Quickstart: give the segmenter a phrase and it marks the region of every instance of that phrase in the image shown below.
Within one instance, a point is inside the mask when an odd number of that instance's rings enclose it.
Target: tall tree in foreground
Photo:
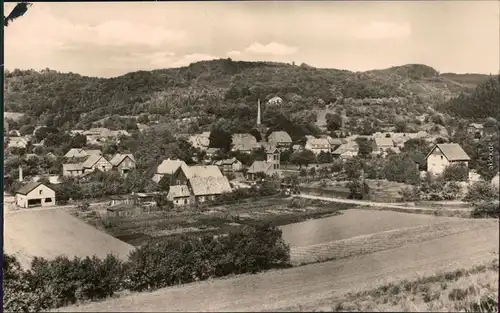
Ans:
[[[4,25],[6,28],[9,24],[9,23],[18,18],[24,15],[32,4],[33,3],[25,2],[19,2],[14,8],[8,16],[4,16]]]

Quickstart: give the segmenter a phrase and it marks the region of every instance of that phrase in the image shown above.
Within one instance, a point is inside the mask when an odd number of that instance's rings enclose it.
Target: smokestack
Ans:
[[[258,105],[257,120],[257,125],[261,125],[261,114],[260,103],[260,99],[258,99]]]
[[[23,180],[23,174],[22,167],[20,164],[19,169],[19,182],[22,182]]]

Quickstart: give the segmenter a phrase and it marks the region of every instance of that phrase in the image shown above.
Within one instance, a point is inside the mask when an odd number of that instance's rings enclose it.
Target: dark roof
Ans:
[[[440,150],[449,161],[468,161],[471,159],[470,158],[460,145],[455,143],[451,143],[447,144],[436,144],[436,146],[430,151],[426,157],[426,160],[430,154],[437,148]]]
[[[39,182],[32,182],[30,183],[29,183],[20,188],[16,193],[19,194],[26,195],[34,189],[41,185],[43,185],[43,183]],[[48,188],[53,189],[51,188],[47,186]]]

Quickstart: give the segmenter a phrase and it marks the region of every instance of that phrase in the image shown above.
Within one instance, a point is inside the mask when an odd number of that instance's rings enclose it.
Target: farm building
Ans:
[[[174,185],[176,186],[171,186],[169,192],[167,196],[167,199],[172,202],[173,202],[174,206],[180,206],[189,205],[191,200],[191,193],[188,186],[186,185]]]
[[[213,165],[203,166],[181,167],[175,172],[172,178],[173,185],[186,185],[189,189],[194,201],[201,203],[206,201],[215,199],[215,197],[224,193],[228,193],[232,192],[228,179],[224,176],[222,174],[218,167]]]
[[[180,160],[171,160],[169,157],[168,159],[161,161],[163,162],[159,165],[155,174],[153,177],[153,181],[157,183],[159,183],[162,178],[166,175],[172,175],[182,166],[187,167],[186,163],[184,161]]]
[[[454,164],[464,164],[467,168],[470,158],[467,154],[462,148],[459,144],[451,143],[449,144],[436,144],[431,150],[426,157],[427,167],[427,172],[434,174],[441,174],[447,166]]]
[[[96,170],[97,169],[103,172],[111,170],[113,166],[111,164],[104,156],[93,154],[88,157],[82,164],[83,168],[84,168],[85,172],[91,172]]]
[[[143,207],[137,206],[130,204],[119,204],[114,206],[106,208],[106,213],[108,217],[117,217],[134,216],[142,214],[145,211]]]
[[[110,162],[113,167],[114,168],[119,171],[120,175],[125,176],[127,173],[136,168],[136,164],[134,156],[131,154],[116,154],[111,160]]]
[[[292,142],[292,139],[288,133],[284,131],[276,131],[271,133],[268,137],[268,141],[271,145],[275,146],[279,149],[287,149],[291,146]]]
[[[110,201],[108,205],[112,206],[124,204],[132,204],[135,202],[133,197],[132,197],[128,195],[116,195],[118,196],[114,196],[110,197]]]
[[[46,185],[39,182],[33,182],[27,184],[21,188],[17,191],[15,197],[16,201],[16,205],[23,208],[38,207],[47,207],[54,206],[56,200],[55,191]]]
[[[82,164],[80,163],[71,163],[67,164],[63,164],[63,176],[68,177],[78,177],[83,175],[84,173],[84,168]]]

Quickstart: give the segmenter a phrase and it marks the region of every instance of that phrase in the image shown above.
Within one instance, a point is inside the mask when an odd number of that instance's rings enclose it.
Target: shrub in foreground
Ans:
[[[489,218],[487,217],[495,218],[499,218],[500,216],[500,204],[497,199],[497,201],[486,201],[478,203],[475,204],[473,210],[471,214],[473,218]]]
[[[223,236],[204,235],[200,237],[179,236],[150,242],[131,253],[128,261],[124,263],[111,255],[103,259],[93,257],[68,259],[67,257],[59,257],[51,261],[41,258],[35,258],[30,269],[23,271],[15,257],[4,254],[3,272],[4,284],[4,311],[15,312],[36,312],[70,305],[77,302],[107,298],[124,289],[135,291],[152,290],[168,286],[232,274],[253,273],[272,268],[290,265],[290,247],[284,243],[280,229],[266,225],[253,227],[246,226]]]

